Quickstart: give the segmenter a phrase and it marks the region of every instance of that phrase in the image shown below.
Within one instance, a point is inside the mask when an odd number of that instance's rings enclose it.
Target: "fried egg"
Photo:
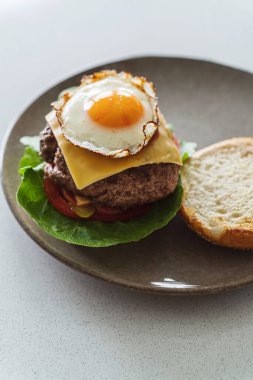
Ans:
[[[103,71],[87,76],[82,79],[81,85],[71,92],[64,92],[60,100],[52,104],[55,110],[65,138],[75,145],[109,157],[119,158],[135,154],[147,145],[156,131],[159,124],[156,93],[153,84],[142,77],[135,77],[128,73],[123,72],[119,73],[113,70],[111,71]]]

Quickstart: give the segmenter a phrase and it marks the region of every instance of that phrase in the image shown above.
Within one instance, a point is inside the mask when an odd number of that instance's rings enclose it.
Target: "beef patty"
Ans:
[[[94,202],[113,207],[127,208],[133,206],[152,202],[164,198],[174,191],[178,182],[179,172],[179,165],[167,163],[153,164],[149,164],[135,168],[131,168],[102,180],[96,182],[81,190],[77,190],[67,166],[64,158],[50,127],[47,125],[40,135],[40,152],[45,161],[53,165],[47,166],[45,175],[49,176],[55,183],[72,191],[77,194],[80,194],[90,198]]]

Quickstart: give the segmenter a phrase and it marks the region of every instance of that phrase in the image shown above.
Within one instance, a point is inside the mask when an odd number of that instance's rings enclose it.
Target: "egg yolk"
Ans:
[[[88,111],[89,116],[91,117],[93,121],[101,125],[106,127],[117,128],[126,127],[135,124],[143,115],[143,107],[141,103],[138,99],[131,95],[126,95],[114,93],[112,95],[98,99],[91,106]]]

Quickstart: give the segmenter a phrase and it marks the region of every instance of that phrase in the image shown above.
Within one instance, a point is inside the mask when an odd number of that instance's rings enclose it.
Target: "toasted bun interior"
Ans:
[[[253,138],[239,137],[223,141],[198,151],[185,165],[182,171],[182,181],[184,189],[184,197],[181,210],[183,216],[190,228],[209,241],[218,245],[239,249],[253,249]]]

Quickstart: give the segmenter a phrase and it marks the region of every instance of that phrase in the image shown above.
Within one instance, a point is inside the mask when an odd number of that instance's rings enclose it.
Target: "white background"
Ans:
[[[19,227],[7,206],[0,192],[0,380],[17,380],[45,379],[49,380],[118,379],[253,379],[253,286],[226,294],[188,298],[173,298],[137,293],[102,282],[73,271],[43,252]],[[2,139],[9,122],[36,96],[53,84],[69,75],[96,64],[133,55],[156,54],[205,58],[253,71],[253,0],[220,0],[128,1],[0,0],[0,139]]]

